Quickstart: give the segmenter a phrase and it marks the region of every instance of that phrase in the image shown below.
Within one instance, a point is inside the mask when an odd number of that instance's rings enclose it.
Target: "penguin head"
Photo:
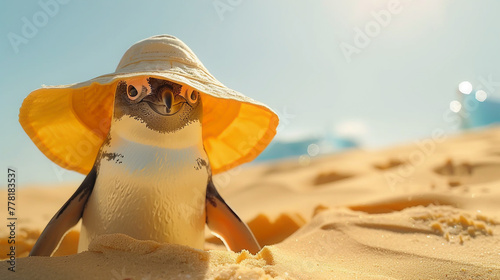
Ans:
[[[146,138],[153,138],[158,134],[167,135],[180,134],[187,133],[182,131],[189,130],[191,134],[195,133],[197,138],[201,138],[201,129],[202,107],[201,97],[199,92],[187,86],[183,86],[168,80],[144,76],[140,76],[124,80],[118,83],[115,95],[112,129],[117,130],[121,134],[127,134],[131,138],[143,138],[142,141]]]

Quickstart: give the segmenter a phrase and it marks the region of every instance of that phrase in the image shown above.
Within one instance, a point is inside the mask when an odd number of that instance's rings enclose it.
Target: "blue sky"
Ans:
[[[26,96],[42,84],[55,85],[79,82],[113,71],[125,51],[135,42],[156,34],[172,34],[187,43],[213,75],[228,86],[270,106],[285,118],[277,138],[285,139],[310,134],[332,133],[356,136],[365,147],[381,147],[429,136],[436,127],[453,133],[457,124],[442,117],[457,96],[456,89],[459,82],[467,79],[476,87],[488,88],[489,99],[499,95],[498,88],[484,85],[485,81],[500,81],[500,42],[498,36],[500,1],[379,0],[309,1],[219,0],[171,1],[124,1],[42,0],[38,1],[10,1],[3,3],[0,47],[2,62],[0,69],[0,83],[2,127],[0,168],[16,166],[21,184],[39,183],[50,184],[82,180],[82,176],[59,169],[40,153],[18,124],[19,107]],[[37,29],[28,31],[26,26],[31,24]]]

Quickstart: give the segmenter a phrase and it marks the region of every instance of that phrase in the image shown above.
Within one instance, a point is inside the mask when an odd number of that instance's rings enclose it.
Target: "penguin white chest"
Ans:
[[[118,137],[113,137],[111,145],[105,148],[99,167],[95,186],[84,211],[79,246],[79,251],[86,250],[91,240],[100,234],[123,233],[140,240],[153,240],[164,243],[175,243],[202,249],[204,242],[206,187],[208,180],[208,159],[201,143],[196,145],[174,149],[134,143]]]

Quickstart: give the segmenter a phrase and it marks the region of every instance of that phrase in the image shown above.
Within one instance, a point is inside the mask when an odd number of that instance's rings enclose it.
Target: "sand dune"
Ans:
[[[217,239],[207,233],[206,251],[201,251],[183,246],[136,240],[120,234],[102,236],[91,243],[89,251],[77,254],[78,226],[66,236],[55,258],[38,257],[24,258],[49,219],[79,184],[51,188],[25,187],[18,192],[18,220],[16,273],[9,272],[7,263],[2,261],[0,278],[11,279],[500,279],[500,128],[491,129],[433,140],[422,140],[403,146],[377,151],[355,151],[339,154],[312,158],[310,163],[294,159],[239,168],[218,176],[215,180],[223,197],[250,226],[261,244],[266,246],[256,255],[228,252]],[[6,240],[4,235],[0,241],[2,257],[7,253]]]

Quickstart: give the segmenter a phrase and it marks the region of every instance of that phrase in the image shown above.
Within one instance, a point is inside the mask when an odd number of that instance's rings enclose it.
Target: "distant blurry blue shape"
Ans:
[[[467,95],[463,95],[463,104],[462,108],[464,108],[463,117],[463,122],[462,124],[463,128],[468,129],[486,126],[491,124],[500,123],[500,100],[496,100],[489,98],[481,102],[476,99],[473,93]]]
[[[342,150],[354,148],[359,147],[359,145],[357,141],[351,138],[336,138],[332,140],[332,141],[338,149]]]
[[[359,146],[358,142],[353,139],[341,137],[326,136],[328,137],[309,137],[300,139],[283,141],[284,140],[273,140],[269,145],[256,159],[256,161],[265,161],[299,156],[308,154],[308,149],[309,145],[314,144],[318,145],[320,148],[320,154],[331,152],[339,152],[348,149],[355,148]]]
[[[283,158],[300,156],[306,153],[308,146],[312,143],[316,143],[319,139],[311,138],[307,138],[307,139],[288,141],[273,140],[265,150],[257,157],[256,161],[263,161]]]

